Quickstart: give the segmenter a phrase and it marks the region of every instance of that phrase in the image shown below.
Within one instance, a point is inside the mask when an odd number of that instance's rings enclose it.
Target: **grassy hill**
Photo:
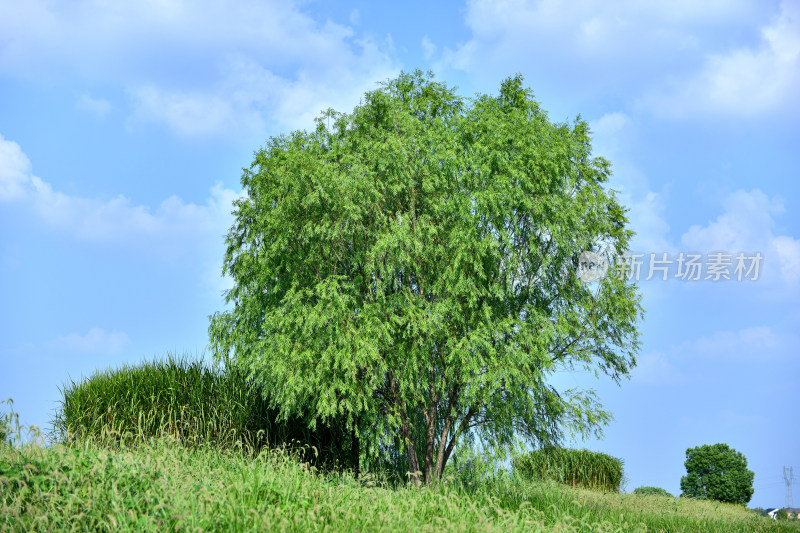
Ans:
[[[28,444],[24,446],[0,445],[0,531],[452,531],[577,531],[596,532],[641,531],[800,532],[800,522],[773,522],[741,507],[713,502],[574,489],[552,483],[525,482],[506,476],[473,483],[451,480],[429,489],[393,488],[367,475],[357,481],[349,474],[317,474],[282,450],[265,450],[254,457],[237,450],[224,451],[210,446],[188,448],[173,439],[152,439],[135,447],[112,448],[86,442],[69,446]]]

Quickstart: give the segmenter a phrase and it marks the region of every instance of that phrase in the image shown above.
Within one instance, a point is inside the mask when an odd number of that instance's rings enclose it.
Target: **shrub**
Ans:
[[[634,489],[633,493],[640,495],[656,495],[674,497],[669,492],[662,488],[657,487],[645,486]]]
[[[788,520],[788,514],[787,509],[783,508],[779,510],[778,510],[776,514],[776,518],[779,520]]]
[[[567,449],[556,447],[549,447],[516,457],[512,463],[515,472],[524,479],[553,480],[574,487],[578,486],[591,489],[597,489],[612,492],[618,492],[623,475],[623,460],[601,453],[584,450]]]
[[[207,368],[201,361],[191,361],[185,357],[176,358],[170,355],[167,360],[150,362],[99,372],[80,382],[72,382],[62,389],[62,399],[53,421],[54,437],[63,442],[86,439],[130,443],[138,440],[169,435],[189,445],[206,444],[227,447],[237,446],[257,452],[265,445],[294,447],[303,458],[320,468],[350,465],[350,438],[336,421],[327,426],[318,424],[316,431],[310,431],[303,419],[278,420],[278,410],[270,405],[269,397],[248,379],[244,372],[234,366],[218,369]]]

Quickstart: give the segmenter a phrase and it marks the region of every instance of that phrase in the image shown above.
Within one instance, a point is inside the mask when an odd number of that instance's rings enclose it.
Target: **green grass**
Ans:
[[[519,473],[522,477],[533,480],[551,480],[574,487],[581,487],[619,493],[620,486],[623,476],[623,460],[597,452],[553,447],[549,447],[518,456],[513,462],[514,470]]]
[[[398,483],[387,469],[363,471],[358,480],[346,469],[321,468],[308,464],[308,439],[306,448],[286,447],[287,428],[272,424],[269,439],[246,437],[274,416],[246,387],[241,375],[219,375],[194,363],[173,359],[105,372],[65,388],[62,409],[56,416],[56,439],[27,438],[13,410],[0,414],[0,531],[501,531],[554,531],[599,532],[636,531],[800,532],[800,522],[775,522],[737,505],[575,488],[550,480],[535,480],[497,470],[470,449],[461,464],[454,460],[445,471],[445,482],[421,489]],[[572,459],[584,457],[586,453],[566,452]],[[605,461],[613,467],[618,460]]]
[[[796,522],[773,522],[739,506],[705,501],[601,492],[568,487],[554,482],[531,482],[500,475],[469,486],[453,479],[434,487],[415,489],[411,487],[391,488],[369,474],[356,481],[349,472],[320,474],[283,450],[262,449],[257,455],[206,445],[188,446],[172,437],[141,439],[136,446],[120,445],[111,447],[89,442],[43,446],[36,442],[14,446],[0,443],[0,531],[473,531],[581,531],[592,532],[639,531],[800,532]]]

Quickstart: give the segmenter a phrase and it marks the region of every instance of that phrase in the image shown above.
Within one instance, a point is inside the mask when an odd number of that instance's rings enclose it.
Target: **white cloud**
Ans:
[[[704,226],[694,225],[682,236],[682,243],[686,246],[707,250],[746,249],[765,245],[763,238],[771,233],[771,229],[774,224],[772,216],[784,212],[783,204],[777,198],[770,199],[760,190],[747,191],[738,190],[724,197],[723,204],[724,212],[714,221]]]
[[[637,135],[636,126],[631,116],[621,112],[612,112],[604,115],[598,119],[589,123],[593,134],[593,153],[610,159],[613,163],[613,174],[609,184],[610,188],[618,190],[620,202],[629,209],[628,215],[630,226],[636,233],[631,246],[632,251],[644,253],[672,252],[675,248],[668,240],[669,225],[666,221],[666,206],[667,188],[665,187],[659,192],[653,191],[646,176],[635,166],[626,162],[624,155],[625,147],[631,138]]]
[[[5,202],[18,200],[24,197],[26,186],[30,179],[31,167],[30,161],[16,142],[6,140],[0,133],[0,202]]]
[[[64,336],[60,336],[48,344],[53,348],[77,353],[94,354],[106,354],[111,355],[121,353],[130,342],[130,340],[127,334],[115,330],[110,332],[100,328],[91,328],[85,336],[74,332]]]
[[[155,209],[140,205],[132,205],[128,199],[121,195],[109,200],[79,197],[54,190],[51,185],[32,173],[30,161],[18,145],[0,136],[0,200],[13,201],[28,206],[38,219],[44,221],[56,231],[65,232],[76,238],[88,241],[133,245],[149,251],[173,256],[211,239],[215,242],[226,233],[232,222],[232,203],[241,194],[217,184],[210,189],[210,195],[203,204],[186,203],[177,196],[168,197]]]
[[[276,66],[312,62],[318,66],[341,55],[353,55],[346,41],[352,34],[352,29],[326,21],[318,21],[307,15],[292,2],[244,0],[237,2],[210,0],[194,2],[132,1],[106,2],[98,0],[79,0],[66,4],[37,0],[22,3],[11,0],[0,2],[4,15],[0,25],[4,45],[0,57],[0,71],[23,77],[45,66],[53,67],[50,75],[59,75],[67,71],[77,71],[89,77],[125,83],[160,76],[175,80],[189,70],[196,79],[202,79],[221,54],[247,53]],[[162,68],[184,65],[183,72],[164,73]]]
[[[763,263],[764,273],[769,272],[770,264],[779,263],[781,280],[794,285],[800,283],[800,240],[788,235],[775,235],[773,231],[775,224],[774,216],[784,212],[784,206],[778,198],[769,199],[761,190],[746,191],[738,190],[726,196],[723,202],[724,212],[714,220],[704,226],[694,225],[680,238],[685,251],[698,251],[703,253],[720,252],[734,253],[745,252],[751,253],[760,252],[764,258]]]
[[[222,2],[211,0],[191,3],[175,2],[104,2],[85,0],[63,4],[33,0],[24,6],[1,1],[0,36],[0,74],[24,78],[71,76],[77,73],[89,82],[122,85],[132,107],[128,122],[130,127],[146,123],[162,125],[182,136],[230,136],[237,133],[262,134],[264,126],[312,128],[314,117],[330,106],[346,112],[364,92],[375,88],[375,82],[395,75],[398,69],[390,57],[391,45],[356,36],[352,28],[324,20],[316,20],[293,2],[271,1]],[[108,107],[89,97],[82,99],[81,105],[99,113]],[[351,24],[358,23],[358,11],[351,13]]]
[[[607,114],[590,123],[593,134],[594,152],[615,161],[610,186],[620,191],[620,200],[629,210],[630,227],[637,233],[632,243],[632,251],[646,254],[667,252],[670,256],[680,252],[708,254],[718,252],[733,254],[734,266],[737,254],[744,252],[746,257],[751,257],[758,251],[763,258],[759,266],[759,278],[780,279],[790,287],[800,285],[800,240],[794,236],[776,234],[776,218],[786,212],[782,200],[776,197],[770,198],[760,190],[737,190],[723,197],[721,214],[704,225],[693,225],[684,232],[678,244],[673,243],[669,237],[670,228],[666,217],[668,196],[668,185],[654,192],[645,175],[634,166],[626,162],[624,151],[630,140],[638,135],[635,121],[625,113],[617,112]]]
[[[654,253],[670,253],[674,251],[674,247],[668,240],[669,225],[666,220],[666,210],[664,194],[652,191],[647,192],[622,203],[631,209],[628,215],[631,222],[630,226],[637,233],[632,242],[632,250],[647,254]]]
[[[776,251],[780,262],[782,279],[797,282],[800,278],[800,239],[795,239],[788,236],[779,236],[772,239],[772,245]]]
[[[740,358],[754,360],[771,360],[786,354],[786,350],[792,345],[787,335],[782,336],[769,327],[765,326],[754,326],[735,331],[718,331],[709,336],[702,337],[683,345],[680,351],[684,353],[689,353],[709,357]]]
[[[672,362],[662,353],[647,353],[637,358],[637,363],[631,374],[632,381],[636,383],[659,384],[666,384],[684,380],[684,378]]]
[[[431,41],[427,35],[422,38],[421,45],[423,50],[424,58],[429,61],[434,55],[436,53],[437,49],[436,45]]]
[[[32,203],[40,217],[54,227],[83,239],[93,241],[144,240],[156,236],[167,238],[210,232],[221,214],[231,210],[231,201],[236,195],[234,191],[223,189],[219,184],[211,188],[211,195],[203,206],[185,202],[176,196],[169,197],[154,210],[142,205],[133,205],[122,195],[107,201],[72,196],[53,190],[50,185],[34,175],[31,180],[33,186]]]
[[[358,9],[353,9],[350,13],[348,19],[352,25],[357,26],[355,25],[359,25],[360,21],[360,13]]]
[[[716,331],[711,334],[688,340],[668,347],[662,351],[646,353],[637,358],[637,364],[631,375],[632,381],[653,384],[680,384],[697,378],[696,373],[698,366],[704,368],[708,363],[715,364],[719,360],[724,360],[730,364],[753,364],[774,363],[791,360],[795,355],[795,348],[800,340],[794,332],[782,331],[770,326],[757,325],[735,330]]]
[[[765,113],[779,112],[783,114],[800,111],[796,96],[797,88],[800,84],[800,3],[793,1],[783,1],[779,14],[772,23],[761,29],[761,41],[757,47],[743,47],[721,53],[708,54],[702,69],[691,78],[673,83],[670,89],[658,91],[643,98],[641,103],[658,116],[668,118],[681,118],[686,116],[714,114],[724,116],[759,116]]]
[[[602,152],[611,151],[617,151],[620,147],[620,137],[624,138],[628,136],[627,132],[632,126],[633,122],[630,116],[623,112],[615,112],[607,113],[590,124],[593,134],[594,145],[595,149]]]
[[[97,99],[87,94],[82,94],[77,103],[78,109],[91,113],[101,118],[107,114],[111,110],[112,106],[109,101],[102,99]]]
[[[332,108],[342,111],[350,110],[365,92],[375,88],[375,82],[394,76],[395,71],[375,46],[365,41],[364,50],[369,59],[317,70],[301,69],[295,74],[294,79],[277,75],[259,62],[243,55],[230,55],[224,59],[217,81],[191,89],[170,89],[151,84],[129,88],[128,92],[134,108],[128,125],[149,122],[163,124],[181,136],[204,136],[259,131],[269,123],[279,128],[304,129],[314,128],[314,119],[325,109]]]
[[[698,50],[720,46],[727,39],[721,34],[742,30],[761,18],[763,9],[756,1],[664,2],[640,2],[633,0],[617,2],[595,2],[588,0],[572,2],[520,0],[474,0],[467,3],[465,22],[472,32],[472,39],[452,50],[445,50],[443,57],[452,68],[477,72],[487,68],[505,71],[531,70],[543,80],[557,75],[563,82],[574,77],[592,91],[598,91],[606,84],[641,87],[652,76],[661,76],[666,68],[685,68],[695,63]]]
[[[238,117],[233,105],[220,96],[193,92],[168,92],[153,86],[144,86],[128,91],[134,103],[134,110],[128,124],[147,122],[159,123],[167,126],[173,131],[183,136],[203,136],[219,132],[229,132],[236,124]],[[254,115],[250,117],[250,124],[244,123],[243,126],[248,129],[253,127],[252,121],[257,117]]]
[[[697,2],[640,2],[633,0],[614,2],[535,0],[474,0],[467,3],[464,22],[472,34],[470,39],[455,47],[442,49],[440,67],[464,71],[475,80],[494,79],[518,72],[524,73],[528,84],[555,106],[559,99],[579,105],[613,98],[662,118],[722,116],[739,118],[800,112],[800,104],[793,94],[800,85],[800,4],[795,0],[764,2],[749,0]]]
[[[618,190],[621,203],[629,208],[630,227],[637,233],[632,242],[631,251],[647,254],[665,252],[673,256],[679,252],[708,254],[718,252],[732,254],[731,276],[739,253],[743,253],[749,258],[760,252],[763,258],[759,264],[758,279],[782,280],[784,289],[800,286],[800,239],[794,236],[776,234],[776,219],[786,211],[780,198],[769,198],[759,190],[748,191],[738,190],[725,196],[722,201],[723,213],[704,225],[693,225],[684,232],[678,244],[673,243],[669,236],[670,227],[667,220],[668,183],[659,191],[654,191],[643,173],[625,160],[625,148],[638,134],[635,120],[625,113],[615,112],[606,114],[590,123],[593,134],[594,153],[608,157],[615,162],[609,187]],[[751,266],[748,259],[744,267]]]

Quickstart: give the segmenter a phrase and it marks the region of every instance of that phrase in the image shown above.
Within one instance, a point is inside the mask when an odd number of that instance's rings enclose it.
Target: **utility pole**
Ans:
[[[792,489],[793,473],[792,467],[784,467],[783,471],[783,475],[786,485],[786,496],[785,507],[788,509],[793,507],[792,493]]]

